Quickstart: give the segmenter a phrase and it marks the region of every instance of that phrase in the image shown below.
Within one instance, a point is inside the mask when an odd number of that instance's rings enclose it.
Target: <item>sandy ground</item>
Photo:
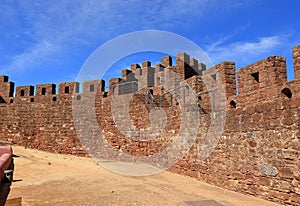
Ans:
[[[201,203],[201,201],[208,200],[216,200],[220,205],[233,206],[262,205],[266,206],[277,205],[277,204],[253,197],[222,189],[196,180],[192,178],[186,177],[168,172],[164,172],[154,175],[142,177],[129,177],[116,174],[104,169],[100,166],[91,158],[84,158],[67,155],[55,154],[13,146],[14,154],[19,155],[15,160],[14,182],[12,184],[9,198],[22,197],[23,201],[23,205],[129,205],[195,205],[210,205]],[[194,204],[186,203],[189,201],[195,201]]]

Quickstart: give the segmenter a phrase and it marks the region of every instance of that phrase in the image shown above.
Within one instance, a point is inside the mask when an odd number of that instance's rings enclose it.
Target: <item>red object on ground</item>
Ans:
[[[9,146],[0,146],[0,180],[2,180],[5,175],[4,171],[9,169],[12,161],[13,151],[12,153],[12,148]]]

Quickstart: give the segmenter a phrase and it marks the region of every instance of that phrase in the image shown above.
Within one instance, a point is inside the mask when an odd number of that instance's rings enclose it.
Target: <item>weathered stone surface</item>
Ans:
[[[271,176],[275,177],[278,173],[278,172],[277,168],[271,165],[260,165],[260,172],[264,175]]]
[[[286,82],[286,63],[284,57],[274,56],[270,57],[238,70],[238,96],[236,92],[236,74],[234,62],[224,62],[206,70],[203,64],[183,53],[176,55],[176,65],[172,65],[172,58],[164,57],[161,64],[156,64],[155,68],[151,67],[151,62],[142,62],[142,68],[137,64],[131,65],[130,70],[123,70],[122,79],[116,78],[111,79],[109,85],[109,91],[104,91],[105,84],[103,80],[88,80],[83,85],[83,89],[79,90],[79,82],[67,82],[59,84],[57,95],[55,84],[45,84],[37,85],[35,95],[33,86],[18,86],[15,91],[14,82],[9,82],[7,76],[0,76],[0,140],[50,152],[63,153],[85,156],[91,151],[101,148],[105,158],[115,158],[105,149],[111,147],[117,152],[136,156],[150,157],[166,149],[173,143],[185,122],[182,121],[181,110],[197,112],[200,122],[197,138],[187,153],[174,165],[169,170],[177,173],[194,177],[206,182],[288,205],[300,205],[299,193],[300,174],[300,70],[300,46],[293,47],[294,67],[296,79],[290,82]],[[133,95],[128,104],[129,119],[125,118],[126,113],[120,113],[116,116],[112,115],[113,104],[123,108],[124,102],[112,95],[119,95],[118,84],[128,85],[133,81],[137,83],[138,92]],[[196,100],[197,104],[183,107],[177,95],[166,94],[166,86],[182,85],[187,82],[199,96]],[[212,105],[212,97],[203,81],[206,77],[216,87],[216,79],[220,78],[227,96],[226,107],[226,114],[222,111],[216,111],[212,114],[214,106],[222,105],[217,94]],[[224,131],[220,138],[216,140],[206,138],[214,117],[222,114],[225,118]],[[91,120],[87,117],[74,120],[73,115],[74,108],[78,108],[78,115],[85,114],[94,115],[97,123],[95,127],[82,127],[81,130],[88,130],[89,134],[79,141],[74,121],[80,125],[89,124]],[[151,126],[151,121],[160,124],[154,120],[157,113],[152,110],[159,110],[159,114],[165,114],[166,122],[158,132],[150,133],[142,137],[134,128],[145,130]],[[98,145],[94,130],[100,128],[107,141],[104,145]],[[85,141],[90,141],[95,143],[84,148]],[[217,143],[211,152],[208,143],[213,143]],[[129,128],[119,128],[120,124],[129,124]],[[182,145],[178,144],[174,146],[179,152]],[[121,94],[126,96],[137,88],[131,88],[130,92]],[[93,111],[89,111],[88,104],[93,104]],[[215,127],[224,127],[221,123]],[[166,163],[170,160],[162,158]],[[188,121],[195,122],[191,117]],[[147,139],[148,135],[155,138]],[[201,159],[205,154],[207,158]],[[92,96],[94,101],[90,101]]]

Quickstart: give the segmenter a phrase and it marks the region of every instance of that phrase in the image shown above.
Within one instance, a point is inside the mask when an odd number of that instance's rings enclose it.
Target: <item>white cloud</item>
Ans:
[[[273,55],[273,51],[279,48],[285,44],[286,40],[286,36],[269,36],[267,37],[262,37],[257,39],[257,41],[245,42],[237,42],[226,44],[228,38],[224,38],[213,43],[205,49],[209,56],[213,61],[215,63],[219,63],[226,60],[229,61],[237,61],[240,63],[248,63],[252,60],[260,57],[266,54]]]
[[[174,2],[157,0],[156,2],[148,1],[142,3],[135,1],[130,1],[126,2],[105,0],[101,1],[92,0],[82,1],[77,0],[73,1],[28,1],[19,1],[14,4],[6,2],[0,6],[4,11],[2,20],[9,19],[10,24],[16,25],[5,33],[10,32],[11,36],[16,35],[21,36],[27,40],[26,47],[21,49],[10,58],[12,60],[4,67],[20,70],[37,67],[44,65],[43,60],[51,59],[60,47],[64,53],[69,53],[73,50],[82,47],[93,45],[99,45],[105,41],[110,39],[125,32],[130,32],[151,27],[162,28],[177,24],[179,19],[174,18],[179,15],[197,13],[199,15],[204,8],[206,1],[200,1],[192,4],[185,1],[178,1]],[[199,5],[199,9],[196,9],[195,5]],[[25,28],[18,29],[21,25]]]
[[[35,65],[38,62],[42,60],[43,60],[44,57],[47,56],[56,51],[55,45],[53,45],[50,43],[46,41],[42,41],[34,45],[35,46],[22,53],[15,56],[14,56],[13,60],[9,66],[7,67],[9,68],[13,68],[13,69],[21,71],[25,69],[27,64],[31,65]]]
[[[194,17],[203,18],[217,5],[223,8],[227,7],[229,1],[214,1],[210,0],[194,1],[189,2],[184,0],[173,1],[169,0],[167,1],[161,0],[140,2],[135,0],[124,1],[96,0],[87,0],[61,1],[57,0],[47,1],[41,1],[30,0],[26,1],[18,1],[14,4],[9,3],[0,5],[7,14],[3,16],[15,24],[14,28],[23,27],[19,29],[5,31],[11,35],[22,36],[22,41],[26,41],[23,48],[18,48],[17,53],[11,55],[10,62],[0,66],[3,67],[21,71],[33,69],[41,69],[59,54],[64,55],[70,55],[90,47],[100,46],[104,42],[121,34],[132,32],[136,30],[151,29],[171,30],[175,28],[193,23]]]

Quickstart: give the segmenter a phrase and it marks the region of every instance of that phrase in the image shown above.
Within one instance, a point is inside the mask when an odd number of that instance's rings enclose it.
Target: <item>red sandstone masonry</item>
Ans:
[[[296,79],[300,79],[300,45],[299,45],[295,47],[293,49],[294,67],[295,77]]]
[[[235,62],[224,62],[204,71],[205,66],[183,52],[176,56],[176,65],[172,66],[172,57],[163,57],[161,65],[157,64],[153,69],[150,62],[143,62],[142,67],[137,64],[132,64],[130,70],[122,70],[122,79],[118,78],[111,79],[109,83],[110,92],[104,92],[104,81],[99,79],[83,82],[83,93],[79,93],[79,82],[68,82],[59,84],[59,93],[55,93],[56,84],[45,84],[37,85],[35,95],[33,86],[19,86],[14,91],[14,83],[8,81],[8,76],[0,76],[0,130],[0,140],[12,142],[24,146],[52,152],[57,152],[79,155],[87,155],[76,134],[72,112],[72,106],[79,106],[82,113],[88,112],[80,103],[87,103],[95,93],[95,113],[100,128],[104,130],[109,143],[117,150],[121,150],[126,153],[139,156],[155,154],[168,146],[174,139],[179,130],[181,122],[178,101],[175,96],[171,101],[170,95],[166,95],[163,100],[163,109],[168,115],[168,120],[163,133],[154,140],[139,142],[123,136],[116,126],[111,113],[112,91],[122,82],[138,81],[142,89],[132,98],[129,110],[133,124],[139,128],[146,128],[149,124],[149,118],[142,118],[151,111],[151,104],[145,104],[144,97],[146,89],[152,89],[156,103],[159,99],[159,95],[165,92],[162,87],[165,80],[172,75],[170,71],[174,71],[198,93],[207,90],[197,74],[213,79],[220,77],[227,95],[225,128],[216,148],[205,161],[200,161],[199,154],[211,121],[211,97],[208,93],[203,95],[198,99],[200,123],[199,134],[194,144],[187,154],[175,165],[168,170],[191,176],[203,181],[233,190],[261,197],[273,201],[289,205],[300,205],[300,91],[300,45],[293,48],[295,79],[287,83],[286,76],[286,63],[284,57],[273,56],[260,61],[239,70],[235,72]],[[238,79],[238,95],[236,95],[236,72]]]

